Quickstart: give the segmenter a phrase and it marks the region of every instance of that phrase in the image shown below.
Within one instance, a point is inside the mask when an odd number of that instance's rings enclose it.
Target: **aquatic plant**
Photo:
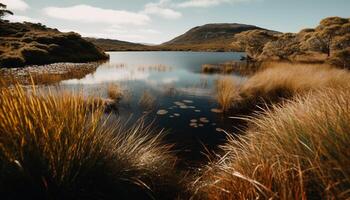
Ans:
[[[233,78],[229,77],[225,77],[218,80],[216,85],[217,95],[217,100],[220,105],[222,110],[224,111],[228,111],[232,106],[234,100],[235,100],[239,97],[238,92],[238,85],[236,81]]]
[[[123,95],[123,92],[121,88],[116,84],[110,84],[108,87],[107,91],[108,95],[108,97],[117,102],[119,102],[121,99]]]
[[[11,88],[0,88],[0,194],[3,199],[17,199],[21,198],[36,199],[163,199],[174,199],[180,190],[179,176],[174,168],[177,159],[170,153],[170,146],[161,144],[163,134],[140,121],[131,126],[125,124],[118,120],[104,115],[104,106],[93,100],[86,100],[83,96],[60,92],[44,93],[37,91],[34,86],[31,91],[25,91],[19,84]]]
[[[270,109],[249,119],[250,125],[245,135],[238,138],[228,135],[229,141],[222,148],[224,154],[200,170],[200,176],[188,187],[194,192],[193,199],[245,199],[280,199],[284,200],[295,199],[350,199],[350,153],[349,149],[350,141],[350,89],[324,89],[302,97],[298,97],[293,101],[274,106]]]
[[[150,92],[146,91],[144,91],[138,103],[143,109],[147,110],[151,110],[155,107],[156,99]]]

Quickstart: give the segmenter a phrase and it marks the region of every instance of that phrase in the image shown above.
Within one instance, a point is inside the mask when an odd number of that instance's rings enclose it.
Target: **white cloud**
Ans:
[[[41,21],[38,19],[32,18],[27,16],[15,15],[8,15],[7,17],[6,15],[4,19],[8,20],[12,22],[27,22],[38,23]]]
[[[48,7],[44,9],[44,13],[48,16],[54,18],[75,21],[89,23],[95,23],[115,25],[129,24],[134,25],[143,25],[149,23],[150,19],[146,14],[140,13],[131,12],[122,10],[118,10],[104,9],[87,5],[78,5],[70,7]]]
[[[161,0],[157,3],[150,3],[146,4],[143,12],[142,13],[154,15],[168,19],[177,19],[182,17],[182,14],[179,12],[167,7],[170,0]]]
[[[65,32],[69,32],[71,31],[76,32],[80,34],[84,37],[104,38],[120,40],[134,42],[138,42],[140,43],[144,41],[149,37],[156,36],[162,33],[158,31],[153,29],[142,29],[126,28],[119,27],[121,28],[113,27],[106,27],[108,28],[100,30],[99,32],[83,31],[75,29],[60,29],[60,31]]]
[[[29,7],[29,6],[25,1],[21,0],[1,0],[1,3],[5,4],[9,10],[11,10],[16,11],[16,10],[20,11],[24,11],[28,9]]]
[[[186,8],[193,7],[201,7],[203,8],[208,7],[215,6],[219,5],[223,3],[233,3],[248,2],[252,0],[188,0],[181,3],[177,4],[178,7]]]

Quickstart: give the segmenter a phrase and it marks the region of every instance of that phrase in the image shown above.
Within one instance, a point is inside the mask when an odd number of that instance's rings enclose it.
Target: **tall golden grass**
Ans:
[[[113,100],[118,101],[116,102],[120,101],[123,95],[123,92],[119,85],[114,84],[110,84],[107,89],[108,97],[112,99]]]
[[[102,105],[86,99],[79,95],[67,94],[43,94],[34,89],[29,92],[18,85],[11,88],[0,88],[0,193],[2,199],[111,199],[172,199],[179,191],[179,177],[174,169],[176,159],[170,152],[170,146],[161,144],[162,134],[141,122],[129,127],[118,121],[111,122],[109,117],[104,116],[104,109]]]
[[[350,193],[350,111],[350,89],[325,89],[302,97],[298,97],[293,101],[274,106],[263,114],[258,114],[249,120],[251,124],[247,131],[247,135],[236,138],[230,137],[228,143],[221,148],[226,152],[218,161],[213,162],[202,169],[201,176],[188,188],[194,188],[194,199],[238,199],[280,199],[284,200],[295,199],[350,199]]]
[[[234,96],[238,93],[237,98],[230,105],[232,107],[240,109],[256,110],[259,107],[280,102],[286,99],[289,99],[296,95],[300,95],[308,93],[308,92],[322,88],[339,87],[349,84],[350,74],[347,70],[338,69],[325,65],[291,64],[284,63],[270,63],[268,68],[258,72],[249,78],[239,87],[228,90],[227,87],[231,87],[231,83],[226,81],[222,81],[223,84],[227,84],[229,86],[222,86],[217,88],[219,93],[223,93],[222,96]],[[224,108],[229,109],[229,105]],[[227,93],[234,93],[232,94],[225,94]]]
[[[232,106],[233,102],[239,98],[238,87],[238,83],[233,78],[229,77],[225,77],[223,78],[218,80],[216,84],[217,95],[216,97],[219,104],[224,112],[228,111]]]

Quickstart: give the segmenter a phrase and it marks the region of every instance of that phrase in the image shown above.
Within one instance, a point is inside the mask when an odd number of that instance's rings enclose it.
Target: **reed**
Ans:
[[[324,88],[334,88],[343,87],[349,85],[350,73],[346,70],[334,68],[326,65],[322,65],[277,63],[269,63],[269,67],[263,70],[258,72],[243,82],[240,86],[235,88],[230,86],[225,87],[217,87],[218,93],[227,94],[223,96],[230,96],[226,93],[232,92],[231,96],[236,98],[230,103],[226,103],[225,109],[234,108],[243,112],[241,113],[250,113],[251,111],[255,111],[270,105],[282,102],[282,101],[290,99],[297,95],[307,94],[308,92]],[[228,86],[233,84],[227,83]],[[224,83],[228,81],[220,81]]]
[[[248,119],[251,124],[245,135],[238,138],[229,137],[229,141],[222,148],[225,154],[201,169],[200,177],[188,188],[194,188],[193,199],[283,199],[350,199],[350,153],[349,149],[350,141],[350,89],[324,89],[311,94],[297,97],[293,101],[274,106],[270,109],[253,117]]]
[[[156,98],[149,92],[148,91],[144,91],[138,103],[140,107],[141,106],[144,109],[149,111],[150,110],[154,109],[156,102]]]
[[[218,80],[216,84],[217,98],[217,100],[223,111],[226,112],[232,107],[233,103],[234,100],[238,100],[236,99],[239,98],[239,92],[238,94],[239,89],[237,81],[230,77],[226,77]]]
[[[108,97],[115,101],[119,102],[121,99],[123,95],[123,91],[122,90],[118,85],[114,84],[110,84],[108,87],[107,91],[108,95]]]
[[[56,93],[42,93],[34,88],[30,91],[25,91],[19,84],[11,88],[0,88],[0,193],[2,199],[18,199],[22,198],[35,199],[152,199],[173,199],[180,191],[179,176],[174,168],[177,160],[170,152],[170,146],[161,144],[163,133],[140,121],[131,126],[105,116],[103,105],[93,100],[87,100],[80,95]]]

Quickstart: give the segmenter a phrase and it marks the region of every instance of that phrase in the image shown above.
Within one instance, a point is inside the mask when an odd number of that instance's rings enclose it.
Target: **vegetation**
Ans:
[[[269,31],[257,30],[248,31],[235,35],[233,46],[243,47],[250,57],[260,61],[288,61],[308,63],[327,63],[346,68],[350,67],[348,62],[350,51],[350,22],[349,18],[329,17],[321,21],[319,26],[314,29],[305,29],[296,34],[290,33],[281,34]]]
[[[150,92],[146,91],[145,90],[141,97],[138,103],[144,110],[149,111],[154,109],[156,104],[156,99]]]
[[[26,23],[11,23],[4,21],[0,21],[0,40],[2,41],[0,44],[0,67],[5,67],[9,68],[14,67],[21,67],[25,65],[29,65],[44,64],[60,62],[87,62],[107,59],[109,57],[98,48],[91,43],[81,38],[81,36],[73,32],[67,33],[62,33],[55,29],[50,29],[40,24]]]
[[[220,105],[222,110],[225,112],[229,110],[232,106],[233,102],[239,98],[238,89],[237,91],[238,84],[233,78],[229,77],[224,77],[226,78],[219,79],[216,86],[217,88],[217,100]]]
[[[241,110],[242,112],[258,110],[263,107],[280,102],[298,95],[306,94],[310,91],[322,88],[336,87],[340,87],[348,84],[348,80],[350,79],[350,73],[346,70],[338,69],[325,65],[290,64],[286,63],[270,63],[266,69],[258,72],[249,78],[238,87],[233,89],[230,83],[226,81],[222,81],[223,84],[226,84],[230,86],[221,86],[217,88],[219,93],[225,93],[221,96],[237,96],[231,103],[231,108]],[[226,87],[230,87],[230,90],[225,89]],[[225,108],[229,109],[227,105]]]
[[[13,12],[9,10],[5,9],[7,8],[7,6],[1,3],[0,4],[0,21],[1,19],[2,18],[6,15],[13,15]]]
[[[202,65],[201,70],[202,73],[209,74],[215,73],[228,74],[234,73],[239,74],[243,76],[248,76],[253,74],[263,69],[266,63],[253,62],[241,61],[229,61],[231,62],[227,62],[219,64],[206,64]]]
[[[110,84],[108,87],[108,97],[116,101],[118,101],[122,98],[123,94],[123,91],[122,90],[118,85],[114,84]]]
[[[142,51],[153,50],[152,46],[145,45],[141,44],[123,41],[117,40],[108,39],[92,38],[83,38],[97,46],[105,51]]]
[[[262,114],[258,114],[249,120],[251,124],[245,135],[238,138],[229,137],[229,142],[221,148],[226,152],[222,157],[203,168],[200,177],[188,188],[194,188],[194,199],[300,199],[350,199],[350,155],[348,149],[350,142],[349,132],[350,128],[350,88],[337,89],[326,89],[312,94],[297,98],[291,102],[276,106]]]
[[[131,127],[114,120],[112,124],[104,115],[104,109],[102,105],[73,94],[42,94],[34,89],[27,92],[18,85],[11,88],[0,88],[0,192],[3,199],[18,199],[22,198],[35,199],[152,199],[174,199],[179,192],[181,187],[179,176],[174,169],[177,160],[170,152],[170,146],[161,144],[162,134],[141,122],[137,123]]]

